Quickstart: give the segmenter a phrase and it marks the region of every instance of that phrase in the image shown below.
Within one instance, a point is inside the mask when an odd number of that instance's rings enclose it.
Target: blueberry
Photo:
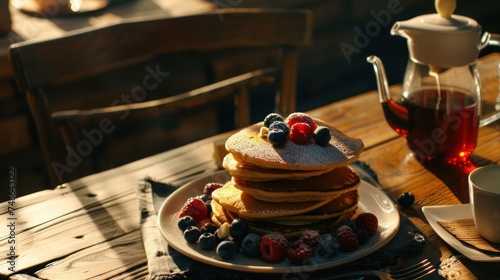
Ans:
[[[184,232],[189,226],[195,226],[196,224],[195,219],[190,216],[182,216],[178,221],[178,226],[180,230]]]
[[[248,226],[246,222],[239,218],[233,220],[230,226],[230,235],[236,240],[242,240],[248,233]]]
[[[284,118],[279,114],[275,113],[271,113],[267,115],[264,120],[264,126],[269,128],[269,127],[273,122],[278,121],[284,122]]]
[[[195,226],[189,226],[183,233],[184,238],[187,242],[192,243],[196,243],[196,242],[199,238],[201,234],[201,231]]]
[[[236,246],[234,242],[229,240],[224,240],[217,246],[216,251],[217,255],[223,259],[225,259],[226,260],[231,258],[236,252]]]
[[[329,143],[329,142],[331,138],[331,134],[329,128],[328,128],[324,126],[318,126],[314,132],[314,137],[316,144],[323,146]]]
[[[207,251],[212,250],[215,248],[216,242],[216,238],[214,234],[212,233],[206,232],[201,234],[198,240],[200,248]]]
[[[209,200],[204,202],[207,209],[207,216],[210,217],[211,212],[212,214],[211,199]]]
[[[278,129],[278,130],[282,130],[284,132],[288,135],[290,131],[290,129],[288,125],[285,122],[281,121],[275,121],[269,126],[269,130]]]
[[[278,129],[269,130],[269,131],[267,135],[268,140],[272,145],[279,146],[285,144],[287,138],[287,134],[283,131]]]
[[[355,232],[357,227],[355,222],[353,221],[355,220],[349,219],[345,219],[342,224],[345,225],[349,226],[352,230],[353,228],[354,233]]]
[[[369,235],[365,228],[358,228],[356,231],[356,236],[358,240],[359,244],[364,244],[368,241],[369,237]]]
[[[206,194],[202,194],[195,197],[198,198],[202,200],[203,202],[207,202],[207,201],[211,200],[211,195]]]
[[[250,257],[258,257],[260,252],[259,249],[260,240],[260,236],[254,233],[250,233],[244,237],[241,243],[241,250],[244,255]]]
[[[398,204],[402,206],[403,207],[409,207],[414,204],[415,199],[414,195],[410,192],[404,192],[403,194],[402,192],[398,198]]]

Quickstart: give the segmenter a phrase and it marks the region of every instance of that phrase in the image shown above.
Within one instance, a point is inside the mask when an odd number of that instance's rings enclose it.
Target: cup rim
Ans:
[[[500,194],[500,188],[496,190],[486,189],[482,187],[477,184],[477,180],[480,178],[475,178],[486,171],[491,170],[498,172],[500,179],[500,165],[492,164],[493,165],[488,165],[479,167],[470,172],[468,176],[469,185],[472,187],[482,190],[482,191],[491,193]]]

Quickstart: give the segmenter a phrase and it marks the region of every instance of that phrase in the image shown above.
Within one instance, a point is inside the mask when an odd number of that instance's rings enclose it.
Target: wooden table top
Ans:
[[[180,185],[219,169],[213,159],[214,141],[227,138],[227,133],[181,147],[104,172],[86,177],[69,183],[63,188],[42,191],[0,203],[0,218],[3,223],[13,227],[13,231],[0,231],[0,275],[11,275],[12,271],[44,279],[79,279],[84,274],[85,278],[100,279],[144,278],[147,273],[147,264],[140,231],[140,217],[137,194],[138,185],[146,176],[162,182]],[[425,258],[437,265],[441,264],[440,270],[442,277],[468,279],[500,279],[500,271],[496,263],[471,261],[452,248],[436,234],[422,212],[422,207],[432,205],[451,205],[468,203],[467,178],[468,171],[444,165],[422,165],[411,155],[404,139],[397,134],[386,124],[375,90],[312,110],[308,113],[327,122],[353,137],[359,137],[364,141],[366,148],[359,159],[376,171],[381,187],[394,202],[401,193],[409,191],[415,195],[417,203],[411,208],[399,209],[403,214],[428,237],[429,242],[420,254],[407,260],[407,264]],[[472,157],[473,163],[478,166],[500,163],[500,120],[480,129],[477,147]],[[492,54],[479,59],[479,70],[482,78],[485,100],[494,100],[498,92],[498,80],[497,75],[500,54]],[[9,262],[12,251],[18,256],[14,264]]]

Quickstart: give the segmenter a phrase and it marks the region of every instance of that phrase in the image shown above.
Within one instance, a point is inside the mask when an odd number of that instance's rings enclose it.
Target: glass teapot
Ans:
[[[409,147],[419,161],[439,160],[454,164],[468,161],[476,145],[479,125],[485,125],[500,116],[488,119],[481,120],[481,84],[476,63],[480,50],[489,44],[498,44],[498,37],[487,32],[482,35],[481,27],[475,20],[462,16],[453,14],[456,6],[455,0],[436,0],[435,5],[438,13],[422,15],[406,21],[396,22],[391,29],[391,35],[399,35],[407,39],[410,56],[404,76],[402,97],[398,100],[391,97],[382,61],[377,56],[368,56],[367,61],[373,64],[377,79],[380,99],[387,122],[397,133],[406,138]]]

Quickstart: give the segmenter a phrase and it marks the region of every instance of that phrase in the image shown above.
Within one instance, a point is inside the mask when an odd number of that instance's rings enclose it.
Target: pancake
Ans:
[[[212,199],[221,205],[225,210],[235,212],[239,217],[254,219],[279,217],[292,215],[296,215],[308,212],[327,204],[330,200],[307,202],[297,202],[293,203],[285,202],[277,203],[258,200],[249,194],[235,188],[232,182],[228,182],[222,187],[216,190],[212,194]]]
[[[308,170],[289,170],[277,169],[263,168],[239,162],[235,160],[233,154],[229,153],[224,157],[222,165],[231,175],[241,178],[248,181],[265,181],[269,180],[290,179],[302,179],[323,174],[331,170],[332,169]]]
[[[265,221],[284,225],[291,224],[298,224],[300,223],[305,224],[313,222],[317,222],[326,219],[330,219],[341,215],[352,210],[356,209],[359,201],[359,196],[357,190],[345,193],[334,199],[325,205],[313,210],[306,213],[301,214],[297,215],[274,218],[270,218],[260,219],[261,221]]]
[[[232,179],[235,187],[247,193],[260,200],[274,202],[285,202],[316,201],[335,198],[347,192],[357,189],[360,183],[360,178],[356,171],[350,166],[336,168],[321,175],[299,180],[290,180],[286,179],[265,181],[247,181],[234,176]]]
[[[330,130],[332,136],[330,142],[325,146],[310,144],[301,145],[289,140],[282,146],[274,146],[265,139],[259,136],[259,132],[264,123],[262,122],[243,129],[229,137],[225,144],[227,151],[232,154],[236,161],[260,167],[276,169],[293,170],[327,170],[338,167],[345,166],[356,160],[364,149],[364,145],[360,138],[351,138],[335,128],[319,120],[314,119],[318,126],[327,126]]]
[[[355,216],[357,212],[357,208],[356,206],[352,209],[339,213],[336,216],[318,221],[311,221],[301,222],[303,221],[285,223],[273,222],[272,220],[260,219],[247,219],[240,217],[235,213],[230,211],[225,211],[223,207],[215,201],[213,199],[211,203],[212,209],[212,220],[219,228],[224,222],[231,223],[233,219],[240,218],[244,220],[249,227],[250,231],[259,234],[274,233],[279,232],[288,238],[297,237],[305,230],[317,230],[321,233],[334,232],[344,220]]]
[[[332,218],[323,220],[319,222],[306,224],[307,225],[297,225],[293,226],[289,225],[283,225],[272,223],[259,222],[255,222],[247,221],[250,231],[260,234],[273,233],[278,232],[282,234],[287,238],[291,238],[300,236],[305,230],[316,230],[320,233],[330,233],[335,232],[345,219],[351,218],[356,215],[358,209],[354,209],[343,214],[337,217]]]

